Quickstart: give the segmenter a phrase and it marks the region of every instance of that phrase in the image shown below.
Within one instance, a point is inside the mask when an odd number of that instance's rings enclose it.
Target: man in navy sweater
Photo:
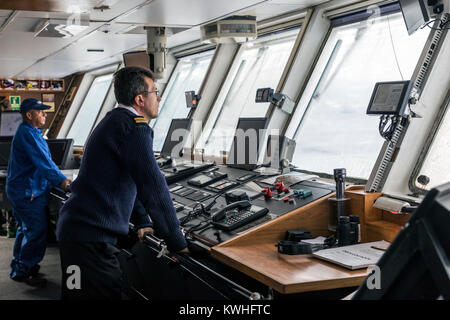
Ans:
[[[154,231],[157,236],[164,239],[170,250],[174,252],[188,252],[186,243],[180,227],[165,179],[159,169],[153,153],[153,131],[147,124],[150,119],[157,117],[160,98],[150,70],[135,67],[125,67],[114,74],[114,89],[118,107],[109,112],[93,131],[87,143],[77,179],[71,184],[71,195],[60,211],[57,227],[57,237],[60,244],[62,275],[62,299],[120,299],[122,286],[120,265],[115,254],[119,251],[114,246],[119,235],[127,235],[130,217],[136,198],[140,201],[145,209],[135,211],[141,212],[140,216],[134,218],[141,240],[147,231]],[[80,276],[80,281],[73,277],[77,272]]]

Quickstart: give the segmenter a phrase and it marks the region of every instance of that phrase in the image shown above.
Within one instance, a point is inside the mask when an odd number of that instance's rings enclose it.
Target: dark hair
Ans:
[[[116,99],[118,103],[128,106],[132,106],[134,103],[134,99],[136,95],[144,93],[149,90],[148,86],[144,79],[147,77],[154,80],[153,74],[150,70],[139,67],[125,67],[115,72],[114,77],[114,90]]]

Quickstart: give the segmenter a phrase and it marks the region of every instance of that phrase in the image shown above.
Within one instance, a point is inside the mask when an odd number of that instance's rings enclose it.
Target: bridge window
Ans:
[[[332,174],[334,168],[343,167],[347,169],[347,176],[364,179],[368,178],[384,140],[378,134],[379,117],[365,115],[372,91],[376,82],[410,79],[430,30],[426,28],[408,36],[401,13],[396,12],[388,15],[383,15],[376,18],[333,27],[305,90],[300,100],[287,132],[288,136],[293,136],[297,143],[292,163],[303,170],[320,173]]]
[[[437,131],[434,131],[431,138],[432,140],[428,151],[424,159],[424,161],[417,177],[423,175],[429,178],[429,182],[427,184],[423,184],[423,180],[419,179],[416,179],[415,186],[420,189],[424,189],[428,190],[450,181],[449,161],[450,157],[450,114],[448,100],[447,96],[447,105],[445,114],[441,120]]]
[[[176,67],[165,90],[160,104],[160,108],[158,117],[150,122],[154,132],[154,136],[153,147],[155,151],[161,151],[164,141],[169,129],[172,119],[181,118],[185,118],[188,116],[190,109],[186,107],[185,96],[185,91],[195,91],[197,94],[208,69],[211,61],[214,54],[214,50],[182,58],[178,62]]]
[[[196,148],[203,149],[206,155],[220,156],[221,151],[229,151],[236,126],[240,117],[265,117],[269,104],[255,103],[256,90],[259,88],[268,87],[276,88],[279,82],[292,49],[299,29],[289,31],[266,38],[262,38],[250,43],[243,44],[233,64],[215,103],[212,110]]]
[[[67,138],[74,138],[74,145],[79,146],[84,146],[103,103],[112,81],[113,73],[110,74],[99,76],[94,79],[84,100],[67,135]]]

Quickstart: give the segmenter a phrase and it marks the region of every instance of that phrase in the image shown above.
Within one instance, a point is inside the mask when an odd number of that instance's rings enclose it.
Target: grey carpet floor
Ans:
[[[41,267],[40,271],[48,281],[46,288],[37,288],[31,287],[26,284],[17,282],[10,279],[9,275],[10,269],[10,263],[12,259],[13,248],[15,239],[0,237],[0,300],[60,300],[60,287],[61,277],[59,249],[56,245],[48,245],[45,256],[42,262],[40,263]]]

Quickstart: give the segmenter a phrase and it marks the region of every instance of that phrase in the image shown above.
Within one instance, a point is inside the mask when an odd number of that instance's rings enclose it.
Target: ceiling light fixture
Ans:
[[[36,26],[35,31],[34,37],[35,37],[43,31],[46,30],[50,23],[50,19],[47,19],[43,20]]]

